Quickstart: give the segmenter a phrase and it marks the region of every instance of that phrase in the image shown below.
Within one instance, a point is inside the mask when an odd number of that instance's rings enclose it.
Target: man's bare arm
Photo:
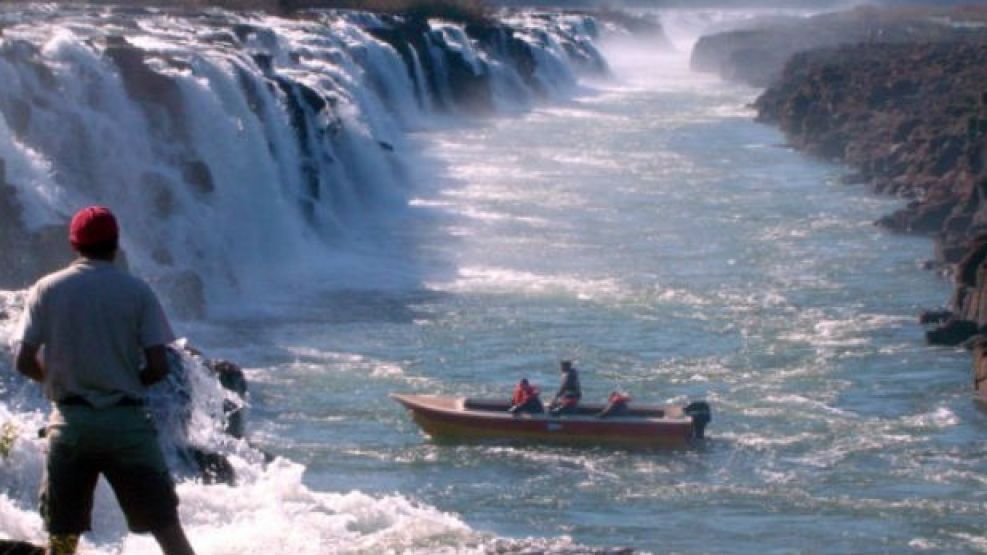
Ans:
[[[140,377],[141,383],[146,386],[152,385],[164,379],[169,370],[166,347],[163,345],[156,345],[145,349],[146,368],[141,372]]]
[[[43,364],[40,360],[38,355],[41,347],[30,343],[20,342],[16,348],[15,361],[15,367],[18,372],[37,382],[43,382],[45,374]]]

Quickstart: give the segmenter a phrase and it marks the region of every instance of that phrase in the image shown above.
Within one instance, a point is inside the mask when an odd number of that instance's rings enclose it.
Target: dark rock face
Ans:
[[[978,332],[978,325],[974,322],[968,320],[954,319],[950,319],[939,326],[926,332],[926,339],[929,344],[938,345],[954,346],[959,345],[973,338]]]
[[[948,310],[930,311],[920,316],[921,323],[936,326],[925,333],[929,344],[973,346],[974,390],[987,399],[987,169],[987,35],[980,26],[972,37],[968,30],[942,26],[934,32],[918,25],[919,32],[900,33],[892,27],[891,40],[869,40],[860,43],[797,53],[787,62],[779,78],[755,101],[760,120],[780,126],[794,146],[813,155],[849,164],[856,182],[869,182],[878,191],[913,199],[903,208],[879,220],[878,224],[900,232],[929,234],[935,237],[935,263],[928,267],[940,267],[954,275],[955,289]]]
[[[22,221],[22,207],[17,197],[17,189],[7,181],[5,161],[0,158],[0,250],[3,254],[3,262],[0,266],[0,289],[19,289],[29,286],[39,277],[63,267],[73,259],[74,255],[67,241],[67,225],[57,226],[46,226],[36,230],[29,229]]]
[[[212,448],[194,444],[189,441],[188,427],[191,421],[194,381],[188,364],[202,364],[216,379],[221,387],[238,395],[240,400],[235,401],[228,397],[223,399],[221,416],[225,424],[223,432],[235,439],[245,439],[245,417],[243,401],[247,393],[247,381],[242,369],[230,361],[205,359],[198,350],[185,344],[180,344],[176,347],[169,348],[169,373],[164,381],[149,390],[149,406],[162,432],[172,439],[167,443],[184,466],[208,484],[221,483],[231,485],[237,484],[235,469],[224,454]]]
[[[169,300],[172,314],[180,319],[200,319],[204,317],[206,312],[206,305],[205,286],[201,277],[195,272],[187,270],[159,274],[148,281],[161,295]],[[155,251],[156,258],[166,261],[169,257],[166,251]]]
[[[427,82],[415,84],[428,90],[437,102],[450,103],[438,107],[448,110],[458,107],[472,112],[487,113],[494,110],[490,77],[464,57],[462,53],[449,48],[444,42],[431,40],[431,30],[426,19],[393,17],[387,19],[389,26],[370,30],[375,37],[389,44],[401,55],[412,81],[423,79]],[[515,57],[519,73],[529,79],[533,77],[535,64],[533,56],[524,44],[516,44],[505,38],[504,45]],[[497,24],[467,25],[467,35],[478,39],[488,44],[502,33],[507,37],[506,31]],[[424,76],[417,75],[412,71],[416,58],[421,65]]]
[[[44,555],[46,551],[44,548],[25,542],[9,540],[0,540],[0,555]]]
[[[919,314],[919,323],[924,324],[942,324],[949,320],[953,317],[953,313],[948,310],[926,310]]]
[[[241,399],[246,398],[247,390],[247,381],[242,369],[234,363],[224,360],[207,360],[206,365],[218,378],[223,388],[239,395]],[[225,432],[235,438],[241,439],[245,437],[245,420],[244,407],[227,400],[223,406],[227,421]]]
[[[903,208],[879,220],[879,224],[898,231],[935,235],[937,263],[955,269],[956,291],[950,305],[959,321],[973,322],[974,327],[987,323],[987,218],[987,175],[983,161],[987,146],[987,124],[981,130],[981,121],[987,121],[987,103],[983,97],[987,81],[987,42],[964,41],[909,44],[863,44],[796,54],[785,68],[783,76],[756,101],[760,121],[779,124],[794,146],[815,155],[849,164],[863,181],[869,181],[879,191],[914,198]],[[955,323],[930,335],[930,341],[951,343],[958,328]]]
[[[973,389],[982,400],[987,400],[987,336],[978,336],[973,345]]]
[[[440,39],[425,18],[392,16],[383,18],[385,25],[368,29],[376,38],[390,45],[400,54],[411,80],[429,92],[438,109],[483,114],[493,112],[493,73],[483,60],[469,58],[447,41]],[[520,30],[496,21],[468,23],[464,28],[466,37],[480,50],[508,62],[528,88],[541,93],[544,85],[536,78],[537,62],[531,46],[519,37]],[[562,46],[568,55],[580,69],[592,73],[604,73],[609,70],[606,62],[589,42],[562,39]],[[420,64],[423,75],[417,75],[412,68]],[[526,31],[537,36],[541,31],[530,28]]]

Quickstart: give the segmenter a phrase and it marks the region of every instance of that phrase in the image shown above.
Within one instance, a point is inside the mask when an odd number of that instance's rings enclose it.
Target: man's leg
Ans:
[[[86,454],[83,442],[76,428],[63,424],[48,428],[47,438],[49,442],[40,495],[40,511],[49,535],[47,555],[70,555],[76,553],[81,533],[89,529],[94,490],[98,479],[98,470],[91,457]]]
[[[188,540],[180,523],[177,522],[172,524],[151,532],[161,548],[164,555],[196,555]]]
[[[51,534],[49,540],[49,546],[46,555],[72,555],[76,553],[78,544],[81,536],[77,534]]]

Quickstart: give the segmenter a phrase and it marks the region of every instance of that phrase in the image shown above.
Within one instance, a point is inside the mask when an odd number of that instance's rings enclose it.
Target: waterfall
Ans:
[[[329,264],[336,249],[364,233],[361,229],[404,205],[408,197],[406,131],[428,126],[437,109],[457,116],[527,107],[535,97],[567,91],[579,70],[605,71],[605,65],[590,67],[585,60],[602,60],[586,36],[589,18],[566,16],[519,17],[481,26],[348,12],[326,12],[301,20],[213,11],[188,15],[151,10],[78,8],[67,11],[36,8],[7,19],[0,42],[0,154],[6,162],[20,221],[2,224],[26,234],[46,224],[62,224],[80,204],[103,203],[114,209],[121,219],[128,262],[184,313],[201,314],[206,303],[230,301],[254,294],[283,275],[319,276],[319,260]],[[32,268],[9,280],[8,287],[29,283],[38,273]]]
[[[23,304],[25,286],[69,260],[64,225],[78,207],[96,202],[113,208],[121,222],[126,265],[153,285],[175,317],[195,318],[217,305],[235,304],[286,280],[327,280],[347,259],[347,248],[367,249],[379,224],[396,218],[408,207],[414,186],[409,177],[415,158],[407,133],[433,124],[529,107],[534,100],[570,90],[579,71],[607,71],[585,61],[601,58],[592,43],[574,35],[585,31],[565,16],[514,17],[480,26],[351,12],[319,12],[299,20],[212,10],[196,13],[140,8],[24,6],[0,12],[0,187],[0,246],[6,257],[0,275],[0,344],[8,345]],[[315,505],[359,503],[389,515],[393,510],[455,534],[466,534],[463,524],[449,516],[396,499],[337,498],[304,490],[299,466],[284,461],[270,468],[246,441],[224,435],[227,405],[244,406],[245,399],[222,389],[204,359],[190,350],[173,353],[171,378],[150,393],[168,463],[179,477],[193,473],[188,447],[221,454],[251,486],[244,495],[268,496],[266,480],[279,483],[276,495],[304,495]],[[36,438],[46,407],[39,388],[13,373],[8,351],[0,359],[0,458],[6,470],[0,497],[0,532],[31,541],[44,540],[39,521],[32,510],[43,458],[42,443]],[[193,489],[184,498],[203,512],[222,511],[210,496]],[[97,492],[97,514],[113,503],[104,484]],[[120,534],[121,522],[107,526]]]

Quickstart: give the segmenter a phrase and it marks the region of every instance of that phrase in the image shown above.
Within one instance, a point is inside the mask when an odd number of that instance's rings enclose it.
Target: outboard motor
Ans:
[[[711,410],[709,404],[704,401],[697,401],[691,403],[684,408],[683,412],[692,418],[693,426],[693,437],[696,439],[703,439],[706,425],[711,421]]]

